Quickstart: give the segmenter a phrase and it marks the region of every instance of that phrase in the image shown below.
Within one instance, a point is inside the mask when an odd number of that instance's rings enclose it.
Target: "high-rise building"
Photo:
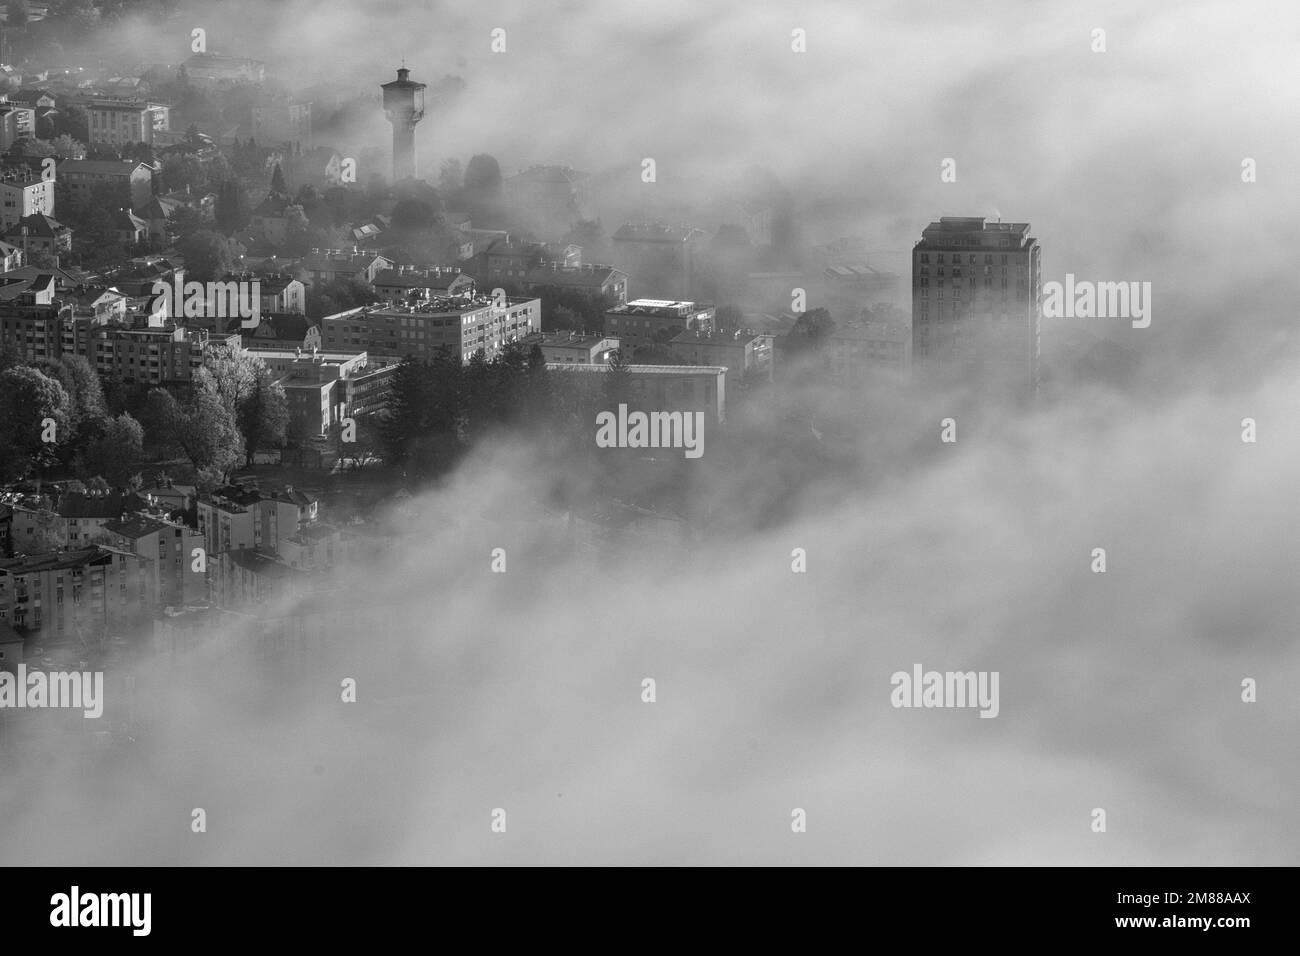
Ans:
[[[1041,293],[1040,244],[1029,234],[1030,223],[991,222],[982,217],[944,217],[926,227],[912,252],[912,360],[914,381],[969,379],[986,390],[1011,391],[1032,396],[1037,389],[1039,369],[1039,328]]]
[[[403,66],[397,70],[398,79],[381,85],[383,92],[383,108],[393,128],[393,181],[398,182],[416,176],[417,169],[416,165],[414,132],[416,124],[423,118],[425,84],[409,80],[409,70]]]

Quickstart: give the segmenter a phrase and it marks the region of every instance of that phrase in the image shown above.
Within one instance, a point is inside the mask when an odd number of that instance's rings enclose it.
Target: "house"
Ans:
[[[570,268],[552,261],[536,267],[528,272],[525,281],[525,292],[547,298],[547,290],[560,290],[576,293],[602,306],[614,306],[626,303],[627,297],[628,276],[623,271],[607,265],[588,264]]]
[[[528,273],[544,261],[543,244],[523,241],[506,236],[492,239],[475,257],[475,263],[471,270],[484,286],[510,279],[524,280]]]
[[[135,100],[95,100],[86,106],[90,144],[115,146],[138,143],[154,145],[156,132],[169,130],[170,108],[164,104]]]
[[[305,313],[305,286],[301,281],[282,273],[260,274],[247,271],[240,273],[227,273],[221,281],[226,282],[237,281],[250,283],[256,282],[259,296],[258,305],[263,316],[273,313]]]
[[[418,270],[408,266],[400,266],[395,269],[388,269],[377,273],[371,284],[377,299],[391,303],[408,303],[438,298],[474,297],[475,283],[473,278],[458,268]]]
[[[5,273],[22,267],[25,263],[25,253],[19,246],[0,240],[0,273]]]
[[[151,586],[152,576],[141,557],[103,546],[94,546],[0,559],[0,625],[12,626],[18,633],[42,635],[42,639],[99,637],[136,627],[154,613],[158,607],[157,594]]]
[[[251,211],[250,227],[254,234],[276,246],[283,245],[286,239],[288,223],[288,210],[294,204],[287,194],[276,192],[272,192]]]
[[[36,124],[36,111],[32,108],[12,103],[0,103],[0,147],[7,150],[19,140],[35,138]]]
[[[21,249],[25,261],[35,252],[55,256],[70,252],[72,245],[72,230],[46,214],[34,213],[20,219],[0,233],[0,239]]]
[[[313,576],[309,570],[294,567],[276,554],[259,549],[246,548],[221,553],[213,563],[212,600],[220,607],[235,609],[245,607],[263,608],[275,602],[305,595],[312,588]]]
[[[196,570],[196,559],[202,552],[203,538],[198,531],[178,522],[167,520],[142,512],[107,521],[102,528],[108,546],[143,558],[145,562],[142,571],[152,576],[151,589],[162,606],[183,606],[206,601],[208,597],[206,571]]]
[[[128,208],[118,209],[113,224],[116,236],[124,244],[129,247],[147,242],[150,231],[150,223],[136,215]]]
[[[136,211],[139,216],[148,223],[149,238],[161,242],[167,239],[167,228],[177,209],[181,208],[179,202],[155,195],[143,208]]]
[[[312,323],[302,312],[262,312],[258,326],[250,330],[241,328],[242,318],[232,319],[228,327],[229,332],[242,332],[243,345],[249,349],[300,349],[308,351],[322,349],[322,336],[320,326]]]
[[[59,186],[74,203],[82,204],[88,201],[93,187],[102,183],[124,184],[129,191],[131,208],[144,208],[152,196],[153,168],[144,163],[130,160],[117,161],[64,159],[57,167],[57,181]]]
[[[726,367],[735,379],[742,379],[754,373],[771,375],[772,337],[766,334],[746,331],[724,332],[697,330],[683,330],[669,341],[669,350],[684,364]]]
[[[619,349],[619,340],[601,335],[585,335],[569,331],[554,333],[533,333],[522,338],[519,343],[528,351],[535,345],[539,347],[547,363],[564,364],[582,364],[607,365],[611,354]]]
[[[379,271],[393,269],[394,261],[371,252],[361,252],[354,247],[350,252],[339,249],[312,249],[311,254],[303,259],[302,265],[313,286],[341,280],[355,280],[370,285]]]
[[[146,502],[135,493],[103,492],[68,492],[60,496],[55,511],[64,522],[67,541],[70,547],[79,547],[89,543],[102,543],[104,527],[107,523],[129,512],[137,511],[146,506]]]
[[[713,305],[667,300],[638,299],[606,310],[604,320],[604,332],[606,336],[619,339],[625,348],[633,348],[643,345],[666,342],[684,330],[712,332],[717,311]]]
[[[4,98],[10,103],[34,109],[41,108],[55,108],[57,104],[57,97],[47,89],[32,88],[30,89],[21,89],[8,93]]]
[[[46,180],[41,174],[23,168],[10,166],[0,170],[0,226],[7,228],[16,224],[23,218],[37,214],[54,216],[55,202],[54,183]]]
[[[262,491],[252,482],[239,485],[230,485],[200,494],[196,504],[199,530],[203,534],[209,556],[244,549],[278,550],[282,540],[297,534],[300,528],[315,521],[318,513],[318,499],[289,485],[281,489]]]

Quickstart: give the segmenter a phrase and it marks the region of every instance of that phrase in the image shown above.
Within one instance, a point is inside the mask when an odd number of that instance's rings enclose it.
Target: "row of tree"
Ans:
[[[48,468],[62,467],[83,480],[100,477],[115,487],[136,483],[143,463],[180,455],[189,460],[201,485],[218,485],[238,466],[252,463],[256,452],[284,444],[288,437],[288,408],[284,390],[264,362],[243,352],[225,348],[209,349],[190,383],[180,387],[151,389],[129,410],[112,415],[100,377],[83,356],[70,355],[24,364],[1,358],[0,385],[0,481],[9,482],[43,474]]]

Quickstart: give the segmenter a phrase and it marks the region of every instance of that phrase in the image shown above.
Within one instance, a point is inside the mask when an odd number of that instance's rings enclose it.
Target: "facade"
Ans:
[[[50,638],[98,636],[135,627],[158,607],[157,594],[152,588],[153,576],[140,557],[99,545],[0,560],[0,625],[9,625],[21,632]]]
[[[710,424],[725,423],[725,389],[727,369],[709,366],[678,366],[630,365],[627,374],[628,405],[630,410],[653,411],[702,411]],[[548,372],[559,373],[554,380],[559,384],[604,397],[603,387],[609,375],[618,374],[610,371],[608,366],[584,364],[565,364],[547,363]]]
[[[707,332],[703,330],[685,330],[673,337],[669,344],[670,351],[684,364],[726,367],[733,378],[740,379],[756,373],[770,376],[772,369],[772,336],[765,333],[738,331],[731,333]]]
[[[628,275],[632,288],[685,299],[694,294],[696,274],[706,235],[701,230],[685,226],[672,226],[659,223],[629,223],[620,227],[613,235],[614,264]]]
[[[477,350],[482,349],[489,360],[507,343],[541,331],[541,304],[539,299],[506,298],[500,307],[492,297],[478,296],[474,298],[434,299],[413,306],[357,309],[327,317],[322,322],[325,349],[336,352],[365,350],[376,355],[427,357],[442,349],[467,362]]]
[[[607,365],[611,353],[619,349],[619,339],[602,336],[590,336],[572,332],[542,333],[538,332],[524,337],[521,342],[527,350],[536,345],[540,347],[547,364],[580,364]]]
[[[1037,391],[1039,374],[1041,291],[1040,245],[1029,233],[1029,223],[990,222],[981,217],[945,217],[927,226],[912,252],[912,362],[915,376],[939,381],[967,377],[983,387],[1032,395]]]
[[[13,103],[0,103],[0,147],[6,150],[19,140],[35,138],[36,109]]]
[[[670,300],[638,299],[607,310],[604,321],[604,334],[609,337],[618,338],[625,349],[632,349],[642,345],[667,342],[682,331],[700,331],[712,333],[717,309],[712,305]]]
[[[354,280],[370,284],[381,271],[393,269],[394,264],[391,260],[373,253],[361,252],[354,248],[350,251],[339,249],[312,249],[311,254],[303,259],[302,265],[311,284],[316,285],[341,280]]]
[[[7,230],[16,225],[24,218],[39,214],[52,217],[55,209],[54,182],[45,180],[40,174],[20,167],[10,167],[0,172],[0,225]]]
[[[81,204],[89,200],[92,188],[101,183],[118,183],[126,185],[130,193],[132,209],[144,209],[152,197],[152,169],[146,164],[130,160],[118,161],[65,159],[57,166],[57,179],[59,186],[74,203]],[[46,215],[53,215],[52,207]]]
[[[90,143],[98,145],[121,145],[137,143],[156,145],[156,132],[167,132],[170,127],[170,109],[167,105],[138,101],[115,101],[104,100],[91,102],[86,108]]]
[[[53,256],[63,255],[71,251],[72,241],[72,230],[45,213],[35,213],[20,219],[1,234],[6,242],[13,244],[22,250],[24,259],[29,258],[34,251]]]
[[[284,389],[289,412],[289,433],[302,438],[325,435],[331,426],[345,417],[370,414],[386,406],[391,389],[391,380],[397,369],[397,360],[372,359],[365,351],[337,353],[319,352],[305,353],[301,350],[260,349],[255,347],[248,350],[249,354],[265,363]]]
[[[439,298],[452,298],[473,297],[475,292],[475,280],[458,268],[417,270],[407,265],[378,272],[371,283],[377,299],[393,304],[407,304]]]
[[[845,382],[863,382],[878,376],[883,371],[906,377],[910,371],[912,331],[904,326],[866,321],[836,326],[827,343],[827,356],[832,377]]]
[[[524,289],[530,294],[545,297],[547,290],[552,289],[577,292],[595,302],[611,305],[621,305],[627,302],[628,275],[622,271],[607,265],[587,264],[568,268],[552,260],[527,272]]]
[[[143,570],[154,578],[150,585],[162,606],[184,606],[204,602],[208,599],[206,571],[195,571],[195,549],[203,548],[203,537],[197,531],[182,524],[142,514],[134,514],[104,523],[103,531],[111,547],[138,556],[144,560]]]
[[[277,552],[283,541],[317,519],[317,500],[291,486],[263,492],[250,485],[231,485],[199,495],[196,504],[199,529],[209,556],[246,549]]]

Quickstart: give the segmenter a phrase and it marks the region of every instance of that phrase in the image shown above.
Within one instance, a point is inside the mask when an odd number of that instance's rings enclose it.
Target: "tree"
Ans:
[[[164,162],[161,174],[162,189],[167,192],[179,192],[188,189],[202,189],[207,181],[207,173],[201,160],[194,153],[182,153],[169,156]]]
[[[101,379],[84,355],[64,354],[55,362],[51,362],[49,374],[58,379],[70,397],[70,417],[69,426],[73,435],[80,440],[97,433],[108,414]]]
[[[202,483],[210,486],[222,481],[243,459],[243,440],[237,425],[234,411],[223,403],[217,392],[211,373],[201,366],[196,372],[188,395],[181,401],[170,393],[159,389],[154,390],[166,437],[179,448],[192,464]]]
[[[360,468],[375,457],[382,447],[381,420],[375,415],[363,415],[352,418],[350,425],[346,422],[338,422],[331,426],[329,435],[332,448],[336,451],[337,461],[341,467],[350,462],[353,468]]]
[[[0,480],[13,481],[25,477],[33,467],[42,468],[54,463],[57,447],[71,437],[71,398],[58,380],[29,367],[15,366],[0,373]]]
[[[288,421],[287,400],[282,386],[277,383],[264,361],[241,350],[226,348],[212,348],[205,353],[203,369],[211,379],[212,386],[223,405],[233,410],[237,427],[243,440],[246,463],[252,465],[256,451],[271,445],[281,445],[285,440]]]
[[[287,194],[288,191],[280,164],[276,163],[274,167],[270,185],[270,189],[272,193]]]
[[[87,110],[81,104],[61,102],[59,106],[59,112],[54,114],[51,125],[53,134],[57,137],[65,134],[73,140],[83,144],[89,142],[89,116]]]
[[[289,418],[287,401],[283,387],[264,363],[258,360],[259,367],[255,370],[252,387],[238,410],[237,421],[245,442],[246,464],[252,466],[257,451],[268,446],[282,446],[285,442]]]
[[[444,161],[441,165],[439,174],[438,189],[446,202],[452,202],[457,198],[463,187],[464,175],[461,162],[457,159],[453,158]]]
[[[203,228],[203,217],[199,211],[189,206],[177,206],[170,221],[170,227],[177,237],[178,244]]]
[[[15,158],[34,157],[46,157],[56,155],[55,146],[47,140],[33,138],[29,139],[17,139],[8,150],[8,155]]]
[[[234,262],[234,256],[227,239],[221,235],[210,230],[199,230],[178,242],[177,247],[178,251],[184,258],[189,278],[202,282],[218,280],[232,269]]]
[[[53,154],[63,158],[84,159],[86,154],[86,148],[84,144],[65,133],[56,136],[51,142]]]
[[[229,179],[222,183],[218,189],[214,213],[217,227],[224,235],[229,236],[242,229],[249,223],[250,215],[239,179]]]
[[[102,435],[88,444],[79,461],[78,473],[87,479],[98,475],[115,487],[125,487],[137,471],[143,459],[144,430],[142,425],[128,413],[123,413],[105,423]]]

